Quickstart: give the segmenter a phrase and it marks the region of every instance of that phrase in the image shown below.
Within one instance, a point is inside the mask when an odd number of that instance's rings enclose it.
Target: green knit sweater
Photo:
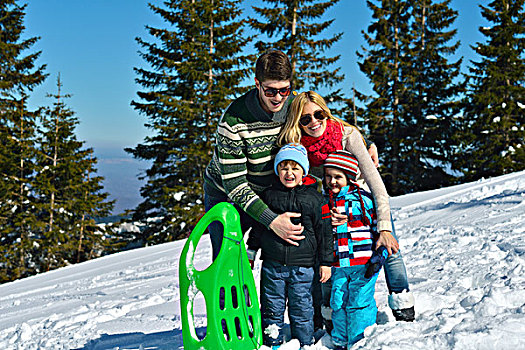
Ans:
[[[257,94],[257,90],[253,89],[230,104],[218,124],[216,143],[212,159],[206,169],[204,178],[208,186],[212,188],[216,195],[222,195],[226,194],[229,199],[239,206],[252,217],[267,227],[278,215],[269,209],[267,205],[260,199],[258,194],[271,185],[274,180],[273,164],[278,148],[276,144],[277,138],[285,121],[289,106],[294,96],[289,97],[281,111],[272,114],[264,111],[260,105]]]

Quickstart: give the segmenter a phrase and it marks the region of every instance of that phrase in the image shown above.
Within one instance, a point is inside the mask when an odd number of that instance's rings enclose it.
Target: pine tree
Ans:
[[[368,6],[373,12],[372,16],[374,20],[366,32],[362,33],[369,48],[363,47],[362,52],[358,52],[358,57],[362,60],[359,64],[361,70],[369,79],[376,96],[366,97],[365,118],[370,137],[376,143],[383,161],[383,165],[381,170],[386,186],[391,194],[401,189],[398,180],[401,164],[401,159],[400,155],[406,127],[403,123],[403,105],[408,98],[407,88],[403,83],[402,72],[407,72],[411,62],[406,52],[409,48],[412,41],[409,22],[410,16],[408,1],[392,0],[381,0],[378,5],[371,1],[367,1]]]
[[[452,184],[456,179],[445,170],[451,167],[458,124],[456,118],[460,113],[460,96],[465,90],[465,83],[459,80],[462,59],[450,63],[448,57],[456,52],[459,46],[459,40],[449,45],[458,31],[448,29],[457,18],[458,13],[450,8],[450,0],[435,3],[430,0],[413,1],[411,26],[414,40],[410,50],[413,63],[409,70],[403,73],[409,99],[404,107],[406,131],[400,158],[403,165],[398,177],[403,186],[411,191],[419,191],[433,189]]]
[[[0,281],[7,281],[33,274],[36,268],[33,259],[36,248],[34,233],[37,223],[37,219],[33,205],[32,188],[35,147],[35,119],[38,112],[29,112],[27,106],[27,100],[32,89],[42,83],[45,78],[45,65],[34,67],[40,52],[24,55],[24,51],[30,50],[39,38],[22,39],[25,6],[18,5],[15,0],[0,0]]]
[[[486,6],[480,6],[483,17],[494,24],[490,27],[485,27],[478,29],[486,38],[486,43],[478,43],[472,47],[481,58],[479,62],[471,61],[472,65],[469,69],[469,90],[465,105],[465,127],[462,134],[463,146],[456,165],[465,175],[465,181],[470,181],[485,177],[495,176],[525,169],[525,151],[524,147],[525,131],[525,15],[524,0],[500,0],[491,2]]]
[[[96,166],[98,161],[94,155],[94,151],[90,148],[82,149],[78,152],[80,157],[77,163],[81,170],[80,185],[76,187],[75,195],[76,199],[72,207],[73,215],[71,222],[72,231],[70,236],[75,245],[67,257],[68,262],[81,262],[99,257],[111,251],[109,245],[113,243],[111,238],[115,236],[112,224],[98,224],[99,219],[108,217],[111,213],[113,209],[115,201],[108,201],[109,194],[104,191],[102,182],[104,178],[98,175]]]
[[[339,2],[339,0],[320,1],[316,0],[264,0],[268,7],[252,7],[258,16],[250,19],[250,26],[266,36],[271,40],[259,40],[255,45],[260,54],[271,48],[281,50],[289,55],[294,73],[292,84],[295,90],[311,90],[320,91],[329,103],[333,105],[342,102],[346,102],[341,89],[336,87],[345,79],[339,67],[334,67],[340,59],[340,55],[329,57],[324,55],[333,45],[341,39],[343,33],[339,33],[327,38],[320,38],[323,32],[333,24],[334,19],[323,21],[321,19],[327,10]]]
[[[168,28],[154,28],[147,25],[147,30],[154,39],[151,43],[137,37],[138,42],[144,50],[141,55],[151,66],[151,70],[136,68],[137,81],[145,90],[137,93],[140,99],[132,102],[132,106],[149,120],[146,126],[152,130],[153,135],[146,137],[143,143],[127,151],[137,158],[150,161],[152,166],[145,173],[146,183],[141,190],[144,201],[134,210],[133,219],[144,223],[145,230],[136,238],[144,244],[149,242],[156,243],[174,240],[186,236],[189,228],[203,211],[203,174],[210,157],[218,120],[232,99],[245,90],[239,86],[248,74],[247,64],[252,63],[253,57],[240,54],[251,38],[243,36],[244,21],[240,19],[239,1],[208,0],[204,1],[187,0],[179,1],[164,1],[164,8],[149,4],[152,10],[166,21]]]
[[[460,112],[459,96],[464,90],[464,84],[456,81],[460,73],[461,59],[449,64],[448,56],[453,55],[459,46],[459,42],[449,44],[456,34],[456,30],[447,30],[457,18],[457,12],[451,9],[449,0],[436,3],[430,0],[414,0],[410,1],[382,0],[379,6],[369,1],[368,5],[373,11],[375,21],[364,35],[370,50],[363,48],[363,53],[359,53],[361,70],[371,79],[376,96],[368,97],[365,113],[372,138],[377,144],[383,159],[382,171],[387,187],[392,194],[398,194],[435,188],[452,183],[455,179],[444,170],[450,165],[454,147],[453,138],[456,132],[455,116]]]
[[[74,112],[67,107],[63,99],[71,96],[61,93],[60,75],[57,79],[58,94],[48,96],[56,99],[53,107],[44,109],[41,122],[42,128],[39,141],[39,151],[37,155],[38,170],[34,190],[39,199],[38,206],[40,225],[40,250],[42,254],[40,261],[43,270],[48,270],[100,256],[103,251],[103,229],[96,227],[95,218],[109,216],[114,202],[106,201],[108,194],[102,192],[102,177],[94,176],[96,161],[92,149],[83,147],[85,143],[76,139],[75,129],[79,122]]]

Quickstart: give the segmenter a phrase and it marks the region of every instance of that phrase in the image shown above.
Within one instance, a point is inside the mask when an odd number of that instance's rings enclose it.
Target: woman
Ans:
[[[358,159],[362,187],[372,193],[377,207],[378,222],[377,226],[380,236],[377,242],[377,247],[382,245],[386,247],[390,254],[385,266],[385,273],[387,285],[390,293],[389,298],[389,303],[396,320],[414,321],[414,301],[409,289],[405,265],[399,250],[399,246],[394,234],[390,212],[389,197],[383,182],[366,149],[363,137],[357,128],[332,115],[323,98],[312,90],[298,94],[292,102],[287,120],[278,138],[278,143],[281,145],[293,142],[300,142],[307,148],[312,175],[322,178],[322,165],[327,156],[337,150],[343,149],[352,153]],[[346,217],[336,211],[332,213],[332,221],[335,226],[346,222]]]

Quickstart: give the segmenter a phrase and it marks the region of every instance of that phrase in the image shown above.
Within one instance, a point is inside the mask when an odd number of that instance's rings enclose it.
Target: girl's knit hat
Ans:
[[[302,167],[304,172],[303,176],[307,176],[309,169],[309,163],[306,148],[298,143],[291,143],[285,145],[280,149],[275,158],[274,165],[274,170],[276,175],[278,175],[278,164],[286,160],[291,160],[296,162]]]
[[[331,168],[335,168],[343,171],[350,183],[349,185],[351,189],[357,189],[357,192],[363,215],[362,218],[364,224],[370,227],[371,222],[366,213],[367,212],[364,204],[359,186],[356,181],[358,170],[358,162],[355,156],[350,152],[343,150],[339,150],[330,154],[329,154],[324,163],[324,168],[330,167]],[[334,206],[334,199],[335,195],[331,189],[328,190],[329,196],[329,204],[332,209]]]
[[[324,162],[324,167],[336,168],[342,170],[347,176],[349,181],[356,182],[358,170],[358,162],[355,156],[351,153],[347,151],[343,150],[338,150],[328,155]]]

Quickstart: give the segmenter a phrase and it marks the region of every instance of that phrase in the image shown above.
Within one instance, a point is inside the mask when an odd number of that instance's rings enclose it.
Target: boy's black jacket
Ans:
[[[317,190],[316,180],[308,176],[303,180],[304,184],[291,189],[287,188],[278,181],[271,187],[265,190],[261,195],[262,200],[268,205],[271,210],[278,214],[289,212],[301,213],[301,217],[291,219],[294,224],[301,223],[304,228],[303,234],[306,238],[298,242],[300,246],[295,246],[286,242],[262,224],[258,224],[252,228],[247,244],[249,249],[256,250],[262,248],[261,259],[270,259],[285,265],[290,265],[310,267],[315,265],[317,255],[322,266],[330,266],[333,259],[333,247],[331,221],[329,213],[322,216],[322,208],[325,203],[323,196]]]

